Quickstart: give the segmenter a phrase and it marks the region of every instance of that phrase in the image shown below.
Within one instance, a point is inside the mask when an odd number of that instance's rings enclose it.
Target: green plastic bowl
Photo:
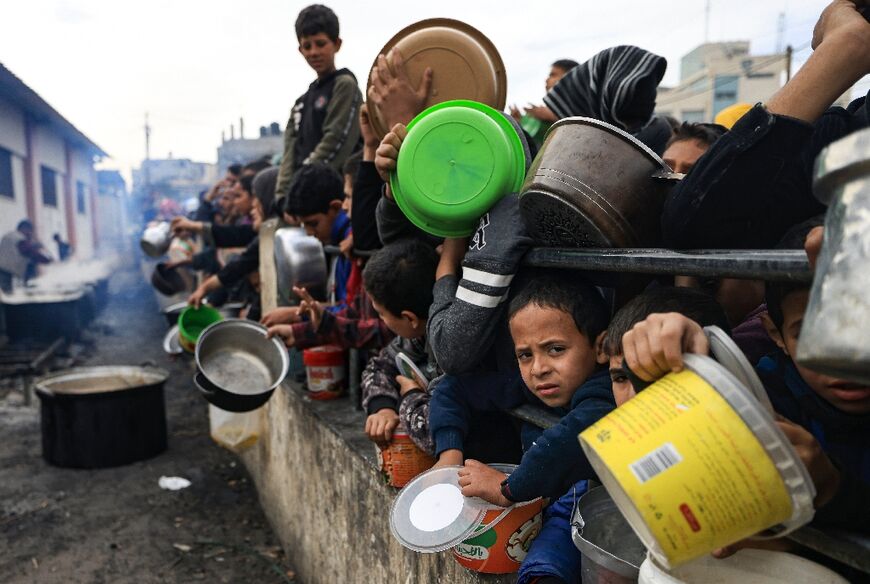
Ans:
[[[462,100],[441,103],[428,108],[411,121],[407,128],[408,132],[400,151],[396,170],[391,176],[391,189],[396,202],[409,220],[422,230],[440,237],[465,237],[476,231],[479,218],[504,196],[521,188],[525,173],[525,155],[523,144],[514,127],[501,112],[478,102]]]
[[[223,320],[223,317],[217,309],[203,305],[198,309],[190,305],[180,313],[178,318],[179,340],[182,346],[191,353],[200,335],[205,328],[216,322]]]

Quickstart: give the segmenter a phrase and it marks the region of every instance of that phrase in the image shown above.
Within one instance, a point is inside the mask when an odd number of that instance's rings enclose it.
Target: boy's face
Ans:
[[[316,73],[320,77],[331,73],[335,68],[335,55],[339,50],[341,46],[341,38],[333,42],[325,32],[320,32],[313,35],[304,36],[299,39],[299,52],[305,59],[308,64]]]
[[[681,173],[687,173],[691,170],[695,163],[706,151],[708,146],[695,139],[680,140],[672,144],[666,149],[662,155],[663,160],[674,172]]]
[[[353,176],[349,174],[344,174],[344,189],[345,197],[342,203],[342,209],[348,217],[351,217],[353,188]]]
[[[623,356],[621,355],[611,355],[609,358],[609,370],[614,398],[617,407],[619,407],[631,399],[636,396],[636,390],[629,379],[623,366]]]
[[[840,411],[851,414],[857,414],[861,415],[870,413],[870,388],[857,383],[849,382],[824,375],[803,367],[795,362],[798,372],[813,391]],[[796,354],[798,339],[809,297],[809,290],[799,290],[786,295],[781,306],[784,318],[781,330],[781,339],[773,338],[790,357]]]
[[[560,67],[555,66],[551,66],[551,69],[545,83],[546,90],[549,92],[558,82],[566,73],[566,71]]]
[[[233,189],[233,193],[234,197],[232,210],[235,215],[242,217],[249,215],[253,205],[253,197],[237,183]]]
[[[591,342],[577,327],[571,315],[561,310],[529,304],[519,311],[510,319],[510,329],[522,378],[529,389],[549,407],[562,407],[568,405],[577,389],[583,384],[596,367],[596,355]]]
[[[373,299],[371,299],[373,307],[389,329],[400,337],[411,339],[421,337],[425,332],[425,322],[409,311],[404,311],[399,315],[395,315]]]
[[[315,237],[324,245],[328,245],[332,243],[332,227],[339,210],[341,209],[341,201],[331,201],[329,210],[325,213],[316,213],[309,215],[296,217],[304,228],[307,235]]]

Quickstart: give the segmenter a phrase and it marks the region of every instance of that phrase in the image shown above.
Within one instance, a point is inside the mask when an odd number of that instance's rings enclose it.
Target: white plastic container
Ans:
[[[637,584],[834,584],[847,584],[847,580],[825,567],[803,558],[787,553],[753,549],[744,549],[725,559],[717,559],[707,555],[670,571],[665,570],[649,556],[641,566]]]

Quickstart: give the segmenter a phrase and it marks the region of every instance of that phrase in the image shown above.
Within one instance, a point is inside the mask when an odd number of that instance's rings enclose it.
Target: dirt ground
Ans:
[[[112,301],[85,334],[91,345],[81,358],[82,364],[139,364],[150,359],[172,373],[165,388],[170,449],[153,459],[118,468],[98,470],[74,470],[51,467],[42,460],[38,400],[26,407],[19,391],[0,395],[0,583],[12,583],[243,582],[274,583],[296,581],[258,504],[257,495],[244,468],[233,454],[215,445],[209,437],[206,404],[191,384],[193,366],[189,358],[170,362],[160,346],[167,327],[150,288],[135,267],[116,273],[111,280]],[[175,492],[160,489],[157,481],[162,475],[183,477],[193,482],[189,488]]]

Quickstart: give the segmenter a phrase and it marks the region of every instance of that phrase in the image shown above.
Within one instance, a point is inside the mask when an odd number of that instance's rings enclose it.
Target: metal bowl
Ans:
[[[672,172],[656,154],[632,136],[609,124],[592,118],[570,117],[559,121],[551,127],[540,150],[526,176],[520,199],[521,213],[533,239],[543,245],[570,247],[642,247],[655,246],[660,238],[660,217],[666,195],[672,185],[682,176]]]
[[[151,257],[160,257],[168,251],[172,240],[171,229],[169,222],[159,222],[161,223],[147,227],[144,231],[140,241],[141,248],[145,254]]]
[[[286,350],[278,338],[266,339],[266,327],[250,321],[238,319],[230,319],[213,324],[203,331],[198,340],[195,353],[198,372],[195,382],[208,401],[220,408],[228,411],[243,412],[258,408],[268,400],[274,390],[284,379],[289,368],[289,358]]]
[[[306,235],[304,229],[293,227],[280,228],[275,232],[274,249],[279,296],[286,302],[297,297],[292,291],[293,286],[305,287],[313,297],[322,300],[326,298],[326,293],[328,274],[326,257],[322,245],[316,238]]]

